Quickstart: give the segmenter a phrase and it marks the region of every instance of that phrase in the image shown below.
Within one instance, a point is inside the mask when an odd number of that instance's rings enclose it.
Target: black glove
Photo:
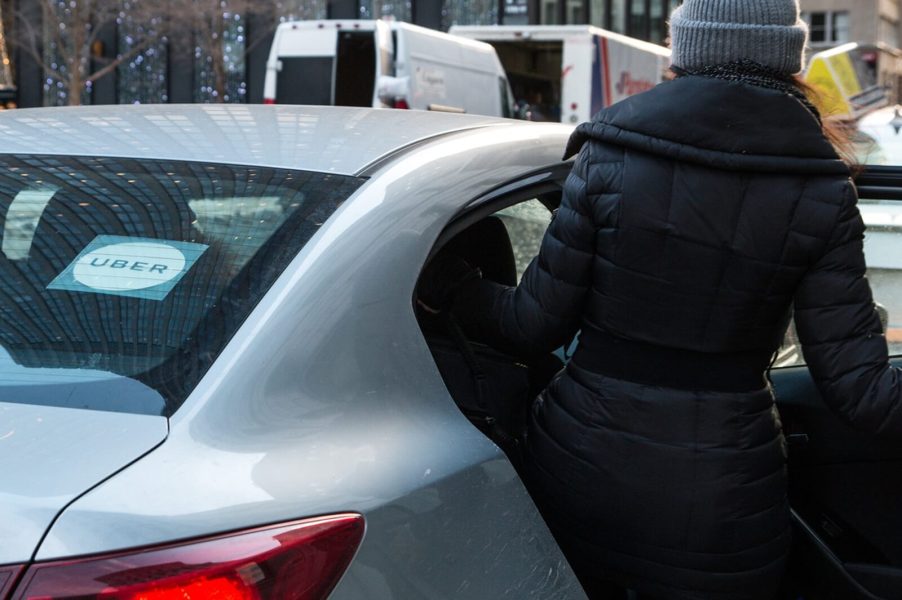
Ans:
[[[480,270],[471,266],[458,256],[450,254],[439,254],[425,268],[420,278],[417,289],[417,303],[426,310],[435,313],[439,313],[451,307],[456,293],[468,282],[482,278]]]

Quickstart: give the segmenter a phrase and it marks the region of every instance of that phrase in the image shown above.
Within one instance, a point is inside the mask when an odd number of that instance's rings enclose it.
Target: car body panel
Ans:
[[[42,560],[142,546],[338,511],[360,511],[367,519],[367,532],[357,556],[333,598],[488,597],[584,598],[584,594],[506,456],[463,417],[446,390],[413,313],[412,298],[417,276],[442,228],[470,201],[509,179],[558,163],[570,128],[558,125],[524,124],[510,127],[488,127],[443,136],[381,163],[370,179],[325,224],[297,256],[239,330],[187,401],[172,417],[170,437],[159,448],[72,504],[51,528],[36,558]]]
[[[64,507],[81,494],[150,450],[166,438],[167,422],[164,417],[8,403],[0,403],[0,516],[0,565],[30,560],[46,530]]]
[[[232,104],[214,105],[170,105],[102,106],[43,109],[25,109],[0,113],[0,134],[4,141],[0,152],[7,154],[21,153],[84,156],[105,156],[198,161],[301,169],[352,175],[379,157],[420,140],[450,132],[493,124],[497,126],[516,122],[490,117],[433,113],[423,111],[294,106],[255,106]]]

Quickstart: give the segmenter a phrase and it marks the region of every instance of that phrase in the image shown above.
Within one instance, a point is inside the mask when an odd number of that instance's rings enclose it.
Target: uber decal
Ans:
[[[48,289],[98,293],[132,297],[162,301],[209,246],[203,244],[146,238],[136,238],[123,236],[101,235],[92,240],[72,262],[48,285]]]

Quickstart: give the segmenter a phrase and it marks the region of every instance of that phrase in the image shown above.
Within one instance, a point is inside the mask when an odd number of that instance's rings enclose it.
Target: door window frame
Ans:
[[[440,233],[424,264],[428,264],[435,254],[455,236],[478,221],[492,215],[500,210],[534,198],[542,201],[540,197],[557,192],[563,193],[564,182],[573,165],[573,160],[568,160],[521,176],[514,180],[499,185],[464,205]],[[543,203],[550,211],[557,207]]]

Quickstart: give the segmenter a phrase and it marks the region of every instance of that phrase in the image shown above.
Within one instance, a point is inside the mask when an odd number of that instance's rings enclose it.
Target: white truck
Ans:
[[[506,75],[492,45],[401,22],[378,20],[310,20],[282,23],[276,30],[268,59],[264,90],[264,103],[358,106],[436,110],[508,117],[513,115],[513,101]]]
[[[449,30],[452,34],[490,43],[495,48],[506,71],[518,104],[526,109],[531,119],[577,123],[589,120],[599,110],[633,94],[648,90],[663,80],[670,63],[670,52],[667,48],[590,26],[537,26],[454,26]]]

